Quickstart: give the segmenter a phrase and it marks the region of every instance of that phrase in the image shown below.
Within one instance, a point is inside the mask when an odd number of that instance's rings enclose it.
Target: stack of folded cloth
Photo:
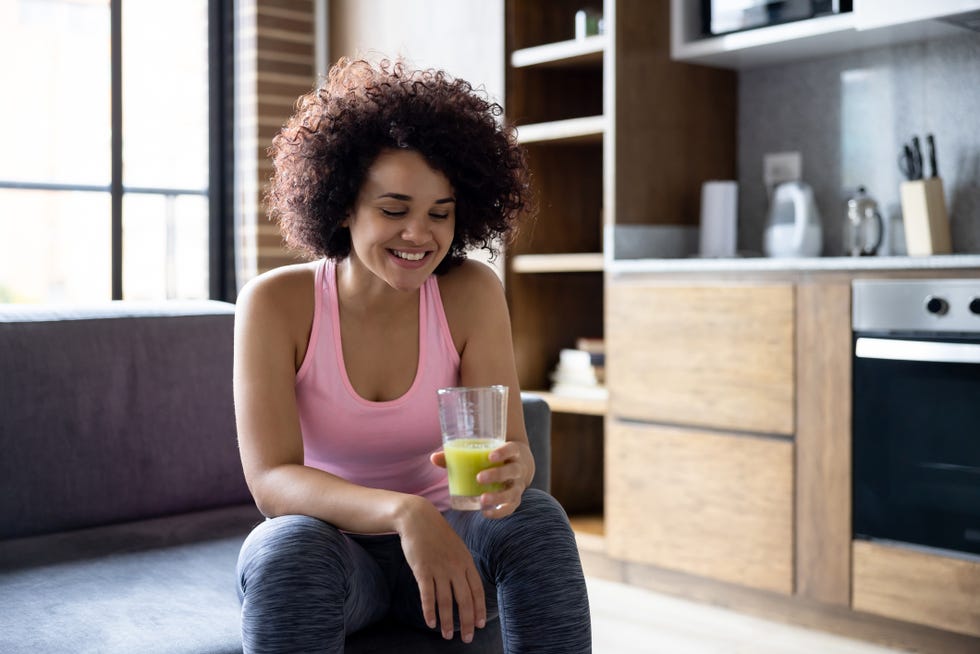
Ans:
[[[561,349],[559,363],[551,376],[553,383],[551,391],[557,395],[590,399],[607,399],[608,391],[604,386],[604,353],[579,349]],[[586,345],[585,339],[580,339],[580,345]],[[590,349],[597,349],[593,345]]]

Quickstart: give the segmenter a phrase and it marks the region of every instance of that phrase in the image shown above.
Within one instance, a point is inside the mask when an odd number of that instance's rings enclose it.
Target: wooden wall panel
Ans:
[[[604,472],[603,453],[604,446],[603,433],[603,418],[599,416],[583,415],[555,412],[552,416],[552,427],[551,442],[552,450],[551,493],[569,514],[603,514],[603,476]]]
[[[797,537],[796,587],[799,594],[821,602],[847,606],[850,600],[851,542],[851,340],[850,285],[846,282],[827,283],[805,282],[797,285],[797,366],[798,426],[796,435],[797,489],[796,521]]]
[[[736,144],[736,97],[737,75],[732,71],[677,62],[670,59],[670,0],[617,0],[616,5],[614,128],[615,149],[614,178],[614,207],[610,209],[617,224],[698,225],[700,217],[700,188],[705,180],[735,178]]]

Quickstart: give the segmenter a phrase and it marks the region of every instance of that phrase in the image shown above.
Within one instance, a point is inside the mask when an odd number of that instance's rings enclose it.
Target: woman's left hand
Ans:
[[[532,456],[528,444],[518,441],[509,441],[489,454],[490,463],[502,464],[482,471],[477,476],[477,482],[484,484],[501,484],[501,491],[482,493],[480,500],[484,517],[496,519],[506,517],[515,511],[520,504],[523,493],[530,482],[531,470],[530,463]],[[444,452],[436,452],[429,457],[435,465],[446,468]]]

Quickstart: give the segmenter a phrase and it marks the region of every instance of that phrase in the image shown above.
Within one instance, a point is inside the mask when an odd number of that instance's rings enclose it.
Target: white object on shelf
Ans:
[[[599,384],[592,362],[592,357],[588,352],[572,349],[561,349],[559,356],[559,362],[551,377],[554,383],[551,389],[552,394],[561,396],[600,400],[608,398],[608,390]]]
[[[702,185],[700,223],[699,254],[703,257],[735,257],[737,246],[737,208],[738,186],[735,180],[710,180]]]

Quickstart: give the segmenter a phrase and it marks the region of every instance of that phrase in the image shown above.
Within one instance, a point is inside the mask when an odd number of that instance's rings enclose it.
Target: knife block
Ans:
[[[917,256],[952,253],[949,222],[946,210],[944,194],[941,178],[935,177],[926,179],[902,182],[900,192],[907,252],[911,256]]]

